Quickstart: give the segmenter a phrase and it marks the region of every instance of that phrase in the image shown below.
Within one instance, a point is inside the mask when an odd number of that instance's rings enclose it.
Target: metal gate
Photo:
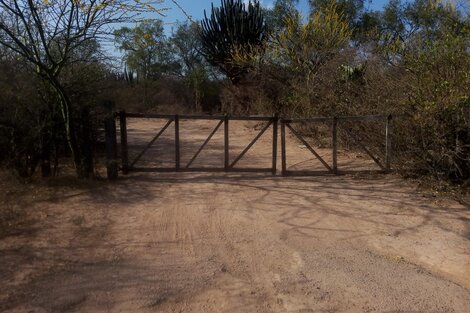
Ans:
[[[153,114],[127,113],[123,111],[119,113],[121,140],[121,168],[124,175],[130,172],[269,172],[276,174],[278,117],[260,117],[256,116],[244,117],[233,117],[226,115],[217,116],[191,115],[173,115]],[[180,154],[181,147],[180,140],[180,123],[186,120],[216,120],[218,123],[194,154],[188,163],[182,165]],[[138,155],[134,159],[129,159],[128,146],[127,123],[127,118],[135,118],[158,119],[166,121],[164,125]],[[174,134],[174,145],[175,151],[173,167],[139,167],[138,162],[148,150],[173,123]],[[257,121],[266,123],[248,145],[231,161],[230,139],[230,121]],[[242,167],[236,166],[239,162],[258,140],[271,126],[272,130],[272,166],[264,168],[260,167]],[[224,137],[224,167],[193,167],[192,165],[216,133],[223,126]]]
[[[119,118],[120,134],[120,163],[117,157],[116,127],[115,118],[106,119],[106,133],[108,168],[108,177],[113,178],[117,177],[118,163],[123,174],[131,172],[239,172],[277,173],[278,131],[278,122],[281,126],[281,167],[283,176],[296,175],[342,174],[347,172],[338,167],[338,130],[356,144],[356,146],[371,158],[378,167],[380,172],[389,172],[391,168],[391,115],[353,116],[331,117],[319,117],[295,119],[261,116],[234,117],[226,115],[176,115],[129,113],[122,111],[114,115]],[[188,162],[183,164],[180,155],[180,122],[189,120],[213,120],[218,122],[201,145],[194,153]],[[129,157],[127,118],[134,118],[157,119],[165,121],[164,125],[136,156],[131,159]],[[174,167],[158,167],[139,165],[141,158],[157,140],[161,137],[163,133],[170,130],[174,131]],[[331,160],[327,160],[318,153],[308,142],[303,134],[296,129],[295,124],[300,123],[308,123],[313,124],[322,122],[331,125]],[[304,170],[300,171],[288,169],[287,146],[287,132],[290,132],[324,167],[323,171]],[[351,127],[347,127],[346,123],[360,123],[364,121],[376,121],[380,123],[384,122],[385,135],[382,146],[386,147],[382,157],[373,154]],[[230,121],[257,121],[264,124],[261,129],[247,146],[231,160],[230,139]],[[239,162],[270,127],[272,132],[272,159],[270,167],[243,167],[237,166]],[[193,166],[194,162],[206,147],[216,133],[223,128],[223,166],[201,167]]]
[[[346,173],[346,171],[342,171],[338,167],[338,132],[340,128],[344,135],[350,139],[364,152],[369,156],[380,169],[379,171],[385,172],[389,172],[391,168],[391,125],[392,115],[372,115],[368,116],[353,116],[331,117],[319,117],[291,119],[281,119],[281,142],[282,176],[295,175],[306,175],[335,174]],[[296,171],[288,170],[287,165],[286,136],[286,130],[289,130],[310,152],[315,158],[319,160],[325,169],[324,171]],[[299,123],[308,123],[313,124],[322,122],[331,124],[331,140],[332,158],[330,163],[321,156],[292,125]],[[385,136],[383,142],[385,149],[383,153],[382,161],[370,151],[358,134],[357,134],[350,128],[345,126],[346,122],[358,123],[368,121],[384,122]]]

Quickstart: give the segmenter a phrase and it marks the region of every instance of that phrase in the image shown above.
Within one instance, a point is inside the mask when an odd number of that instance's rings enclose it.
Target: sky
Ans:
[[[211,4],[214,3],[214,6],[220,6],[221,0],[175,0],[182,8],[177,7],[172,0],[164,0],[164,3],[160,4],[157,6],[165,9],[162,13],[166,16],[159,16],[157,15],[149,17],[160,19],[164,21],[166,35],[170,36],[173,30],[177,27],[178,23],[182,23],[188,20],[186,16],[182,11],[183,9],[194,20],[201,20],[204,16],[204,9],[210,14]],[[365,5],[366,9],[379,10],[389,1],[387,0],[365,0]],[[114,45],[112,42],[104,44],[106,50],[110,52],[115,57],[119,59],[122,54]],[[305,14],[307,14],[309,9],[308,6],[308,0],[299,0],[298,9]],[[260,0],[262,5],[268,8],[272,7],[274,0]],[[249,0],[243,0],[247,2]]]
[[[202,19],[204,15],[204,10],[210,12],[211,4],[213,2],[215,6],[220,6],[220,0],[176,0],[181,6],[193,19],[198,20]],[[169,8],[163,13],[167,16],[160,18],[165,22],[167,31],[171,32],[171,28],[177,23],[186,21],[187,19],[184,13],[170,0],[166,0],[162,7]],[[381,9],[388,1],[386,0],[366,0],[365,3],[367,9],[377,10]],[[307,0],[300,0],[298,7],[302,12],[308,12],[308,7]],[[274,0],[261,0],[261,4],[266,7],[272,7]]]

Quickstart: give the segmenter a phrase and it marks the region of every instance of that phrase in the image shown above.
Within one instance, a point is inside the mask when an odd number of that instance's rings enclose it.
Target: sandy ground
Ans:
[[[394,175],[283,177],[260,174],[189,173],[167,174],[135,173],[112,184],[100,183],[79,187],[56,186],[52,195],[31,205],[29,212],[35,222],[29,231],[15,233],[0,240],[0,312],[396,312],[470,312],[470,209],[453,201],[422,196],[412,184]],[[216,123],[201,122],[182,126],[183,162],[188,160]],[[170,130],[141,161],[142,166],[172,166],[172,149],[160,149],[172,139]],[[160,124],[148,121],[131,122],[129,135],[134,157]],[[269,132],[241,162],[239,166],[269,166],[271,150]],[[321,167],[297,141],[288,139],[289,165],[291,169]],[[222,134],[217,134],[207,151],[203,152],[195,166],[222,165]],[[256,135],[251,128],[242,124],[232,125],[234,132],[231,141],[234,155]],[[340,157],[340,168],[374,168],[372,162],[342,153]],[[319,150],[328,159],[328,150]]]

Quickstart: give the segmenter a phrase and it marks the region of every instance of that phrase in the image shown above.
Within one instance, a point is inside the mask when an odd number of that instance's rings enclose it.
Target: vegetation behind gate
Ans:
[[[38,2],[33,8],[25,1],[0,1],[0,107],[0,145],[2,162],[22,177],[32,176],[40,168],[44,176],[58,173],[59,161],[73,157],[80,176],[92,176],[96,171],[96,157],[100,152],[102,122],[110,109],[161,113],[194,112],[244,114],[280,114],[293,117],[390,114],[404,116],[393,122],[394,168],[410,169],[444,179],[465,183],[470,177],[470,58],[469,54],[470,24],[468,4],[432,0],[417,0],[410,2],[390,1],[381,12],[365,9],[364,1],[310,1],[311,12],[297,12],[295,0],[276,0],[272,9],[265,9],[255,2],[249,6],[243,6],[240,1],[226,0],[212,12],[207,12],[206,22],[194,21],[179,25],[170,36],[165,35],[161,21],[143,19],[131,27],[121,27],[112,20],[105,21],[115,29],[112,33],[99,33],[85,41],[74,41],[58,75],[52,76],[13,45],[7,32],[15,19],[6,6],[15,2],[23,15],[32,19],[38,25],[45,25],[44,16],[34,12],[53,12],[67,2],[57,1]],[[37,52],[37,56],[46,69],[53,67],[64,46],[63,37],[53,35],[54,27],[42,30],[48,45],[32,40],[27,48]],[[123,58],[117,62],[109,58],[109,46],[105,45],[104,37],[112,39]],[[363,128],[369,145],[376,145],[380,137],[373,128]],[[27,27],[16,29],[18,37],[29,38]],[[41,27],[35,27],[32,38],[41,38]],[[70,108],[70,115],[64,119],[64,100]],[[138,8],[134,6],[125,14],[137,12]],[[244,21],[251,24],[251,28],[242,28]],[[216,27],[225,18],[225,27]],[[101,11],[113,8],[95,7]],[[236,19],[231,15],[244,16]]]

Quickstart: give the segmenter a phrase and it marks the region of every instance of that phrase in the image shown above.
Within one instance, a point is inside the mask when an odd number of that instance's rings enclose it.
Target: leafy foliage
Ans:
[[[135,28],[123,27],[114,32],[115,40],[117,47],[124,52],[124,61],[127,67],[136,73],[138,79],[144,80],[158,77],[164,73],[169,73],[177,71],[178,67],[178,63],[174,60],[171,49],[171,45],[164,33],[163,23],[160,19],[153,21],[146,21],[139,23]]]
[[[347,21],[342,14],[338,12],[336,4],[333,3],[329,6],[323,7],[311,15],[306,24],[302,24],[300,15],[296,15],[287,17],[286,22],[286,28],[277,36],[277,43],[281,53],[287,57],[290,63],[295,69],[300,70],[309,78],[317,72],[319,67],[327,61],[343,47],[352,34]]]
[[[154,110],[171,113],[202,110],[249,114],[258,113],[297,116],[327,115],[400,114],[393,122],[392,140],[395,166],[461,182],[470,179],[470,107],[469,96],[470,50],[470,24],[468,7],[437,0],[392,0],[380,11],[370,11],[362,0],[310,0],[311,11],[303,18],[297,9],[298,0],[275,0],[272,8],[262,7],[258,1],[224,0],[200,21],[178,25],[170,37],[165,35],[162,22],[136,19],[139,14],[151,11],[152,2],[130,1],[0,1],[0,113],[0,148],[5,152],[0,160],[23,176],[30,176],[40,165],[65,152],[63,146],[67,144],[77,166],[85,169],[79,173],[90,172],[90,158],[95,152],[90,150],[98,136],[95,117],[104,99],[113,100],[118,108],[137,110]],[[116,45],[123,54],[122,71],[116,72],[103,57],[102,38],[114,35]],[[365,145],[383,147],[383,140],[377,136],[379,128],[362,128]],[[137,22],[134,27],[123,27],[110,34],[111,24],[128,21]],[[87,13],[94,18],[87,22]]]
[[[31,1],[23,0],[0,0],[0,45],[6,48],[18,58],[28,63],[43,82],[47,83],[58,99],[58,105],[63,121],[64,131],[78,176],[85,177],[93,176],[93,169],[90,170],[91,154],[87,150],[89,145],[80,145],[77,130],[84,127],[75,123],[74,116],[77,112],[61,76],[65,68],[73,66],[76,62],[88,62],[88,58],[79,59],[75,57],[82,55],[79,50],[87,46],[89,42],[107,37],[111,25],[133,21],[141,14],[145,12],[160,12],[153,6],[153,2],[145,1],[118,0],[114,1],[80,0],[75,1],[65,0]],[[83,164],[84,157],[88,160]],[[81,151],[84,146],[86,151]]]
[[[470,178],[470,103],[469,98],[470,74],[470,58],[468,48],[470,40],[470,21],[461,17],[459,12],[450,6],[432,1],[425,2],[418,0],[414,6],[409,6],[401,12],[400,20],[407,22],[407,28],[399,27],[402,32],[398,39],[384,47],[388,59],[393,61],[394,66],[404,69],[408,82],[408,100],[402,103],[404,111],[413,118],[413,127],[408,127],[407,142],[410,146],[416,147],[416,165],[427,170],[432,171],[437,175],[458,178]],[[414,30],[405,34],[406,28]]]
[[[294,16],[300,13],[298,11],[296,6],[300,0],[276,0],[273,5],[272,9],[265,10],[264,14],[266,18],[266,23],[271,34],[275,34],[286,27],[286,17],[290,16]]]
[[[196,67],[203,63],[203,57],[201,53],[202,45],[199,35],[199,25],[194,22],[179,25],[176,31],[173,35],[171,39],[175,51],[176,57],[181,63],[183,72],[190,72]]]
[[[352,27],[355,22],[359,20],[362,13],[364,9],[364,0],[333,0],[335,1],[327,0],[309,0],[310,7],[313,14],[318,11],[322,10],[333,5],[338,14],[340,14],[344,16],[350,24]]]

